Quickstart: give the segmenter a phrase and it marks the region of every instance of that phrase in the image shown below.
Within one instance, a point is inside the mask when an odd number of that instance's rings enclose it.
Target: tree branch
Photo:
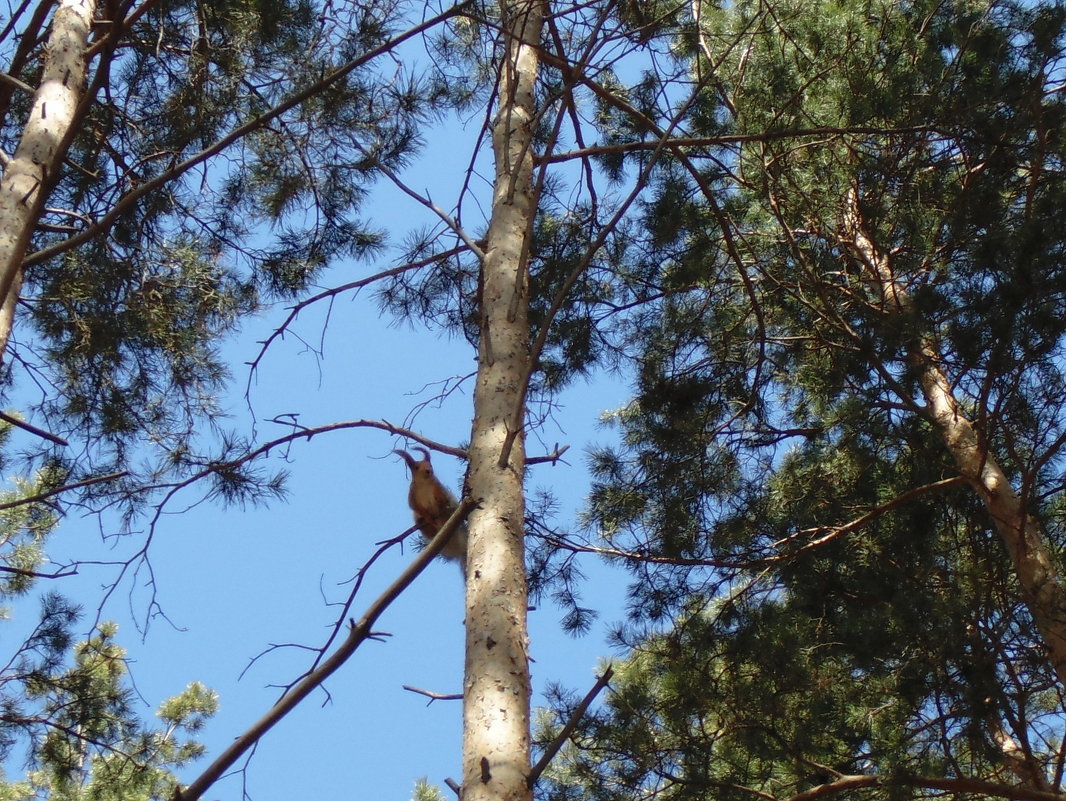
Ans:
[[[849,532],[857,529],[911,500],[920,496],[954,487],[969,484],[966,480],[958,475],[949,478],[914,488],[846,523],[835,526],[822,526],[803,530],[774,543],[775,549],[800,536],[828,530],[823,536],[806,543],[790,554],[782,555],[780,559],[788,558],[805,551],[819,547]]]
[[[76,567],[53,573],[45,573],[34,571],[15,568],[4,565],[0,565],[0,572],[35,578],[53,579],[77,575],[78,572]]]
[[[852,127],[833,127],[785,130],[746,134],[733,134],[709,137],[674,137],[669,140],[670,149],[688,148],[693,149],[703,149],[741,144],[789,139],[832,136],[891,135],[931,132],[930,126],[908,126],[899,128],[885,127],[856,126]],[[562,163],[573,160],[605,155],[657,150],[661,139],[648,139],[604,145],[596,145],[574,150],[542,156],[537,159],[538,164]],[[587,86],[593,83],[587,78],[582,80]]]
[[[1007,785],[969,778],[955,778],[917,777],[902,775],[879,776],[875,775],[847,775],[789,797],[786,801],[811,801],[858,789],[901,786],[944,791],[954,793],[974,794],[1020,801],[1063,801],[1063,795],[1058,793],[1036,790],[1020,786]]]
[[[21,428],[42,438],[64,447],[69,445],[68,441],[56,435],[44,430],[4,412],[0,412],[0,419],[16,427]]]
[[[417,555],[403,572],[368,608],[360,620],[352,623],[348,636],[335,653],[327,659],[315,670],[280,698],[273,707],[233,742],[223,753],[183,790],[176,788],[173,801],[196,801],[254,745],[277,723],[348,660],[362,643],[373,635],[372,627],[378,618],[444,547],[450,535],[478,503],[466,497],[423,551]]]
[[[613,667],[608,665],[603,673],[575,709],[564,727],[546,748],[537,763],[533,766],[527,779],[527,785],[532,789],[536,782],[566,741],[572,734],[594,699],[608,684],[613,675]]]
[[[34,92],[34,88],[28,85],[17,78],[5,72],[0,71],[0,83],[3,83],[32,95]]]
[[[315,96],[353,71],[381,55],[391,52],[400,44],[423,33],[444,21],[462,12],[473,0],[463,0],[456,5],[408,30],[345,64],[319,81],[307,87],[265,113],[234,129],[230,133],[166,171],[132,189],[95,223],[76,235],[27,256],[23,261],[23,267],[42,262],[71,249],[107,232],[127,209],[143,198],[224,150],[247,135],[263,127],[283,114]]]
[[[484,252],[481,246],[463,227],[459,222],[438,205],[427,195],[420,194],[404,183],[394,171],[380,163],[375,163],[375,168],[389,179],[401,191],[428,209],[441,219],[449,229],[458,236],[481,262],[484,258]]]
[[[428,697],[431,703],[436,700],[463,700],[463,694],[459,693],[445,694],[427,690],[409,685],[402,685],[402,689]]]
[[[535,464],[546,463],[550,463],[554,465],[560,461],[562,456],[569,450],[570,445],[566,445],[560,446],[556,444],[551,453],[541,456],[531,457],[527,457],[526,462],[527,466]]]
[[[0,503],[0,511],[31,503],[41,501],[58,494],[72,490],[99,483],[120,479],[128,475],[128,471],[121,471],[101,476],[90,478],[40,493],[11,501]]]
[[[290,326],[305,308],[322,300],[331,299],[347,291],[358,290],[376,281],[402,274],[406,271],[419,268],[458,254],[464,251],[464,247],[456,247],[427,257],[423,259],[378,272],[376,274],[329,289],[304,299],[290,307],[288,316],[260,343],[261,349],[253,360],[247,363],[251,369],[250,374],[255,372],[273,341],[283,336]],[[249,375],[249,385],[252,380]]]

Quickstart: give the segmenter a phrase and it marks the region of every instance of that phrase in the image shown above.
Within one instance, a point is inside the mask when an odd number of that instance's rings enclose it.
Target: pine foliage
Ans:
[[[693,5],[675,39],[706,99],[685,117],[686,136],[706,143],[677,148],[654,174],[628,266],[659,293],[623,324],[637,376],[636,397],[613,418],[621,444],[593,453],[597,482],[588,516],[594,540],[566,545],[607,552],[633,570],[629,619],[617,638],[633,649],[603,710],[590,719],[543,792],[544,798],[787,798],[806,792],[850,796],[872,786],[893,797],[918,797],[934,791],[996,793],[1059,787],[1063,690],[1033,621],[1032,596],[1022,589],[996,524],[932,423],[918,353],[935,354],[956,398],[1038,523],[1057,567],[1062,546],[1063,339],[1065,229],[1062,64],[1066,11],[1060,4],[774,2]],[[889,257],[894,298],[856,240],[855,219]]]

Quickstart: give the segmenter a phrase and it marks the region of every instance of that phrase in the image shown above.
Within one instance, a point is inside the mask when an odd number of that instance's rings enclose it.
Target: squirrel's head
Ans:
[[[405,450],[397,449],[392,451],[403,458],[410,470],[414,473],[421,471],[427,473],[432,472],[429,453],[427,449],[420,447],[416,447],[411,450],[421,451],[424,457],[421,461],[416,461],[412,455]]]

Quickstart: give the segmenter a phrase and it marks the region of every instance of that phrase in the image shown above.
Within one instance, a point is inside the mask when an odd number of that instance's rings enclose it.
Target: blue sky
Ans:
[[[298,649],[280,649],[265,655],[238,684],[236,678],[253,656],[274,643],[321,644],[339,611],[325,604],[347,598],[350,577],[373,551],[375,542],[403,531],[409,524],[405,466],[389,452],[399,443],[381,431],[337,431],[296,446],[289,456],[291,501],[263,510],[221,512],[205,504],[164,522],[152,554],[161,605],[176,628],[157,619],[143,644],[130,649],[139,689],[151,700],[180,690],[190,678],[202,680],[221,694],[222,709],[207,731],[215,753],[264,711],[278,694],[266,685],[286,683],[306,669],[311,655]],[[461,712],[458,701],[434,701],[401,689],[404,684],[447,694],[462,691],[462,583],[455,565],[436,561],[381,619],[376,627],[393,635],[384,642],[367,642],[327,686],[332,704],[320,693],[265,738],[247,775],[253,798],[265,800],[309,792],[326,797],[407,798],[414,779],[424,774],[437,784],[449,776],[459,779]],[[333,312],[320,385],[315,360],[294,350],[280,358],[285,378],[259,382],[261,416],[300,409],[302,423],[312,425],[355,418],[400,419],[435,368],[442,378],[470,369],[466,343],[441,341],[425,333],[389,328],[381,348],[361,347],[382,325],[370,303],[358,302]],[[599,412],[624,400],[622,387],[598,381],[595,389],[573,390],[557,418],[560,428],[543,432],[545,440],[572,444],[567,464],[531,468],[530,487],[551,486],[571,512],[580,506],[588,484],[582,451],[587,442],[609,435],[594,428]],[[532,668],[537,691],[555,679],[583,692],[592,682],[600,657],[606,653],[601,630],[577,640],[559,631],[559,611],[546,604],[530,614]],[[457,395],[443,408],[425,410],[416,421],[416,430],[444,442],[459,443],[468,438],[470,395]],[[377,564],[353,609],[357,614],[395,577],[412,555],[395,550]],[[598,607],[618,605],[620,584],[589,558],[589,601]],[[461,482],[462,463],[437,455],[437,469],[453,488]],[[233,783],[210,797],[238,798]],[[540,452],[531,437],[531,455]]]
[[[330,432],[273,454],[265,465],[290,471],[289,500],[266,508],[225,510],[199,501],[197,487],[174,500],[157,528],[150,552],[155,584],[147,587],[145,572],[129,578],[110,599],[101,617],[117,621],[146,714],[195,679],[219,692],[222,708],[201,735],[209,750],[205,760],[186,774],[189,780],[277,699],[279,689],[305,671],[314,655],[298,647],[323,644],[357,569],[375,551],[375,542],[395,536],[410,526],[406,468],[391,451],[403,442],[380,431],[357,429]],[[458,568],[439,561],[430,566],[379,621],[377,628],[393,635],[382,642],[367,642],[327,685],[275,728],[260,744],[246,774],[219,782],[205,798],[239,799],[245,790],[257,801],[297,797],[406,799],[421,775],[436,783],[460,778],[461,708],[457,701],[433,701],[403,689],[404,684],[446,694],[462,690],[463,592]],[[248,431],[254,422],[261,442],[287,433],[269,419],[295,413],[306,427],[362,418],[402,423],[416,406],[436,393],[432,383],[473,372],[476,366],[468,343],[381,318],[368,293],[335,301],[303,312],[289,337],[275,342],[252,383],[251,408],[244,398],[248,363],[286,312],[281,308],[249,322],[239,338],[223,346],[234,371],[233,395],[228,399],[233,429]],[[571,446],[564,464],[531,467],[527,488],[549,487],[564,505],[558,521],[565,526],[580,507],[588,489],[584,450],[592,442],[609,442],[613,434],[596,426],[600,413],[626,402],[624,383],[599,375],[595,382],[568,390],[551,422],[528,438],[529,455],[542,454],[556,442]],[[590,577],[584,600],[603,614],[592,633],[577,640],[559,631],[560,611],[546,603],[529,615],[536,705],[547,682],[559,681],[582,693],[592,684],[601,658],[608,654],[603,635],[605,624],[620,617],[623,578],[590,558],[582,562]],[[49,552],[55,558],[121,560],[142,546],[141,535],[102,541],[119,523],[72,516],[65,519]],[[439,204],[448,208],[467,158],[453,156],[477,134],[473,122],[467,131],[458,125],[403,176],[416,189],[428,189]],[[411,426],[431,439],[460,446],[470,435],[472,381],[441,405],[429,404]],[[373,202],[374,222],[394,233],[396,242],[428,212],[385,187]],[[102,588],[115,578],[115,567],[87,567],[59,588],[84,603],[91,621]],[[413,554],[395,549],[376,564],[352,609],[355,616],[397,575]],[[323,287],[346,282],[392,265],[384,258],[372,264],[339,265],[326,276]],[[434,460],[438,475],[458,489],[464,465],[440,454]],[[139,631],[153,596],[166,616]]]

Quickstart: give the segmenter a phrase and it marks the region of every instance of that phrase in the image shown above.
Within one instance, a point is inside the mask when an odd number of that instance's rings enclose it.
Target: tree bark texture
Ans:
[[[466,656],[464,693],[463,801],[528,801],[531,797],[528,781],[530,768],[529,715],[530,693],[526,625],[527,591],[524,561],[524,439],[522,433],[524,386],[529,357],[528,296],[528,242],[537,202],[534,184],[532,142],[539,39],[544,15],[539,1],[502,4],[504,29],[508,40],[499,80],[499,103],[491,134],[496,168],[492,211],[481,269],[479,365],[475,393],[466,495],[480,503],[469,518],[466,617]]]
[[[68,148],[77,107],[85,86],[88,35],[95,11],[94,0],[61,0],[54,15],[46,47],[42,75],[22,137],[0,180],[0,308],[0,359],[5,349],[10,335],[14,305],[21,287],[22,262],[51,186]]]
[[[955,395],[935,339],[927,336],[912,349],[911,357],[918,371],[929,418],[955,463],[960,474],[977,492],[1006,548],[1023,593],[1023,598],[1044,641],[1060,684],[1066,688],[1066,591],[1045,543],[1041,525],[1025,509],[1023,500],[993,455],[988,450]],[[887,310],[910,311],[911,302],[906,290],[895,278],[887,254],[874,243],[864,228],[856,197],[853,192],[847,199],[845,223],[849,244],[880,286]]]

